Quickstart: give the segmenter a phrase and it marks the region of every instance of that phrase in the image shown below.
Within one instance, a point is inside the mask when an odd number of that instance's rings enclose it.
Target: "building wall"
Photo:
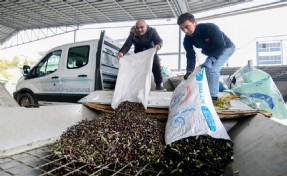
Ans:
[[[287,41],[286,36],[277,36],[272,38],[266,37],[261,38],[257,41],[256,42],[256,60],[257,66],[285,65],[287,64]]]

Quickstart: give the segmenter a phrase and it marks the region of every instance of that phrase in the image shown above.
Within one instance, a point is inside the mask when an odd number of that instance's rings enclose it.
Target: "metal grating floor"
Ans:
[[[129,176],[128,172],[132,167],[132,163],[130,163],[121,168],[113,169],[113,163],[103,166],[80,165],[75,162],[67,162],[66,157],[60,158],[56,158],[50,151],[48,146],[38,148],[18,154],[3,158],[0,158],[0,176],[55,176],[62,175],[60,176],[91,175],[96,175],[94,176],[103,175],[111,175],[120,176],[124,175]],[[136,168],[137,171],[138,172],[132,175],[163,175],[161,172],[157,173],[150,169],[148,165],[141,168]],[[92,170],[94,172],[88,172]]]

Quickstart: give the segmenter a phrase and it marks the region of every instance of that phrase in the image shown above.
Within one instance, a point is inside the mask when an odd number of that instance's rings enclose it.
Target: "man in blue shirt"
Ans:
[[[198,24],[193,15],[189,13],[185,13],[180,15],[177,21],[177,23],[181,29],[186,35],[183,44],[186,51],[187,64],[186,71],[184,78],[185,80],[191,74],[195,67],[196,61],[196,55],[194,49],[194,47],[203,49],[200,51],[207,56],[205,62],[201,65],[206,68],[206,72],[210,93],[213,101],[216,101],[218,98],[219,87],[220,71],[222,67],[229,58],[233,53],[235,49],[233,42],[219,29],[219,27],[212,23],[206,23]]]

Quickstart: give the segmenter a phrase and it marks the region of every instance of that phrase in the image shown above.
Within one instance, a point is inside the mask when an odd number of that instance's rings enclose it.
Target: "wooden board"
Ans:
[[[270,117],[270,113],[263,112],[256,110],[216,110],[218,115],[220,119],[231,119],[238,118],[255,115],[259,113],[260,113],[268,117],[269,115]],[[169,111],[169,109],[167,108],[158,108],[148,107],[146,111],[146,113],[151,115],[161,120],[167,119]],[[95,109],[106,113],[110,113],[114,112],[114,110],[110,105],[104,104],[89,103],[85,103],[84,105],[93,109]]]
[[[83,104],[91,108],[99,110],[104,112],[108,112],[109,113],[114,112],[114,109],[109,105],[104,104],[88,103]],[[151,114],[160,114],[167,115],[169,111],[168,110],[167,108],[156,108],[148,107],[146,111],[146,113]]]

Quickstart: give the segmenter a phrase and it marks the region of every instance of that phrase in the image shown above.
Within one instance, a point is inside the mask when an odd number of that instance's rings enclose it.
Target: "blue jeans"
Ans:
[[[223,66],[229,58],[233,53],[235,49],[235,46],[232,46],[232,47],[225,49],[222,55],[220,55],[214,63],[213,63],[211,68],[209,69],[206,68],[206,72],[208,84],[210,92],[210,95],[213,97],[217,97],[218,95],[219,89],[220,71]]]

